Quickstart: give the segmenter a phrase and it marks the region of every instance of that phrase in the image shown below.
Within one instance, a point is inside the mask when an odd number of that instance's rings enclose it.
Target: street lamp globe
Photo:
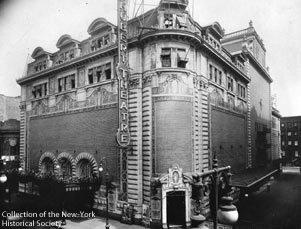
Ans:
[[[7,176],[5,174],[1,174],[0,177],[0,181],[2,184],[6,182],[7,180]]]
[[[233,198],[229,196],[225,197],[222,197],[221,204],[217,212],[217,217],[219,222],[224,224],[228,224],[230,225],[236,223],[238,219],[238,212],[236,207],[232,204]]]

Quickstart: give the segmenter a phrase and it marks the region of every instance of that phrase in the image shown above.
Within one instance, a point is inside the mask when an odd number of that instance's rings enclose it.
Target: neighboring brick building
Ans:
[[[247,60],[245,65],[247,70],[247,75],[251,80],[248,89],[249,96],[248,107],[249,111],[248,124],[248,168],[255,168],[259,166],[266,166],[272,161],[271,142],[272,105],[271,94],[271,87],[272,79],[269,74],[265,59],[266,51],[262,40],[257,33],[254,28],[251,20],[248,28],[225,35],[222,40],[222,44],[225,49],[233,55],[244,55]]]
[[[281,143],[282,157],[284,161],[291,163],[292,166],[294,164],[292,163],[297,163],[299,162],[299,158],[301,154],[301,116],[292,116],[290,117],[281,117],[281,122],[280,126],[281,130]]]
[[[26,170],[34,170],[59,176],[64,168],[70,172],[66,175],[80,177],[97,176],[102,157],[106,157],[106,164],[108,171],[117,187],[110,196],[110,213],[122,214],[124,204],[129,203],[137,210],[136,219],[151,218],[153,222],[159,222],[164,226],[175,224],[190,225],[191,203],[190,199],[192,173],[205,171],[212,168],[212,159],[217,157],[220,166],[231,165],[233,172],[237,173],[252,165],[251,146],[256,147],[250,139],[256,139],[255,129],[266,139],[271,120],[271,110],[269,106],[270,79],[261,62],[257,61],[249,50],[235,53],[227,51],[221,43],[225,33],[218,22],[203,27],[193,20],[186,10],[188,2],[184,0],[172,1],[162,0],[158,7],[128,21],[127,28],[127,48],[130,71],[129,81],[121,85],[116,76],[116,66],[118,62],[118,44],[117,27],[103,18],[95,19],[88,28],[89,37],[82,41],[75,40],[69,35],[62,35],[57,42],[58,52],[48,53],[39,46],[32,53],[33,62],[29,64],[27,74],[18,80],[22,90],[21,101],[21,123],[20,150],[22,167]],[[120,110],[126,108],[128,113],[131,141],[129,146],[121,149],[115,140],[117,131],[120,126]],[[105,199],[102,190],[96,194],[94,208],[105,210]],[[255,91],[255,85],[249,87],[250,78],[254,78],[255,84],[262,85]],[[128,106],[120,103],[120,96],[128,98]],[[251,113],[257,115],[251,129]],[[158,180],[160,185],[154,189],[152,180]],[[120,92],[123,87],[128,87],[128,95]],[[150,214],[141,214],[150,210]],[[251,93],[257,94],[250,98]],[[257,80],[257,73],[261,78]]]
[[[15,97],[7,96],[0,94],[0,121],[5,121],[9,119],[13,119],[20,120],[20,111],[19,104],[20,106],[21,97],[19,96]]]

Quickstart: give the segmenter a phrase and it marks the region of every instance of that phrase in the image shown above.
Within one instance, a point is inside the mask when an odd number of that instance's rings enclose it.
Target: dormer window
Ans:
[[[110,39],[109,35],[106,35],[103,40],[104,40],[104,45],[108,45],[110,43]]]
[[[177,15],[176,19],[177,27],[180,28],[187,28],[187,24],[186,19],[184,16]]]
[[[164,17],[164,24],[165,28],[172,28],[173,26],[173,15],[171,14],[165,14]]]
[[[97,51],[95,50],[100,49],[104,47],[105,46],[110,44],[110,36],[109,34],[104,36],[103,36],[96,39],[91,42],[91,51]]]
[[[40,62],[39,62],[34,66],[35,72],[38,72],[46,69],[47,68],[46,61],[47,60]]]

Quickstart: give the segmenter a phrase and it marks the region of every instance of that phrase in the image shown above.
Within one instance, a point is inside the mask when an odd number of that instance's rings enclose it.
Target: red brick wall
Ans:
[[[117,127],[117,113],[116,108],[108,108],[110,109],[94,110],[53,116],[33,118],[29,121],[29,144],[30,162],[31,168],[36,169],[41,155],[47,151],[55,153],[57,149],[59,153],[64,152],[68,152],[75,156],[82,152],[87,152],[92,154],[98,162],[104,156],[108,159],[109,171],[115,178],[116,176],[118,155],[117,151],[115,138]]]
[[[156,173],[166,173],[173,164],[177,164],[182,167],[184,172],[188,172],[192,171],[192,164],[193,144],[192,137],[193,139],[192,130],[192,107],[191,102],[185,101],[156,101],[155,104],[155,140],[156,148],[155,146],[156,154]]]
[[[212,152],[215,152],[217,156],[219,167],[231,165],[231,172],[236,172],[242,170],[246,168],[247,146],[247,138],[246,131],[247,123],[245,117],[241,115],[237,115],[226,111],[220,110],[216,110],[213,108],[211,113],[211,122]]]

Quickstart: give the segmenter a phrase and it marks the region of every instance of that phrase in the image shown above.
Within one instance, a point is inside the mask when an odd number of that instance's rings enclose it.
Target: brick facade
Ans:
[[[101,109],[94,109],[90,111],[82,111],[55,115],[30,118],[28,132],[28,149],[30,156],[30,168],[36,170],[40,158],[44,152],[55,152],[58,154],[62,152],[67,152],[74,156],[74,160],[77,155],[83,152],[91,153],[98,162],[102,157],[106,157],[109,164],[114,166],[108,167],[111,175],[116,179],[118,179],[117,166],[118,156],[115,144],[115,138],[117,126],[117,121],[116,108],[103,108]]]

